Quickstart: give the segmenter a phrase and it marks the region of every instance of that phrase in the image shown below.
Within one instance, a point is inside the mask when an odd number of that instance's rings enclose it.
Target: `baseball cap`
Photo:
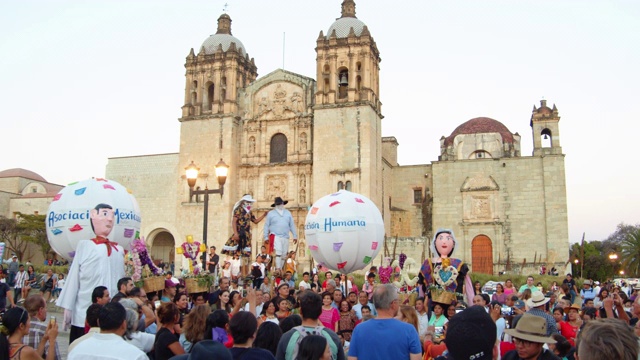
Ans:
[[[176,285],[172,280],[168,279],[166,279],[165,282],[165,288],[174,287],[176,287]]]
[[[472,306],[455,315],[449,320],[445,341],[450,356],[447,358],[459,360],[463,359],[486,360],[491,360],[493,357],[493,349],[495,345],[497,336],[496,325],[483,307],[479,306]]]

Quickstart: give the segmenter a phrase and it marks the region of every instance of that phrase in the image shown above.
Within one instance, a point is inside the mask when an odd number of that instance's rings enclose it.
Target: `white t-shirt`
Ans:
[[[301,289],[307,290],[311,289],[311,285],[303,280],[299,282],[298,288]]]
[[[91,337],[76,346],[68,355],[67,360],[74,360],[95,359],[100,360],[148,360],[147,355],[134,346],[128,343],[121,337],[115,334],[109,334],[97,333]]]
[[[131,334],[131,340],[126,340],[129,344],[133,345],[137,348],[146,353],[150,352],[154,347],[155,335],[150,334],[143,332],[139,331]]]
[[[230,261],[231,265],[230,267],[232,276],[238,276],[240,272],[240,267],[241,263],[240,259],[231,259]]]

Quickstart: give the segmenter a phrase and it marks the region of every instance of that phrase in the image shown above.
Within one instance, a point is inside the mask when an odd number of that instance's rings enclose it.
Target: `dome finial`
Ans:
[[[342,3],[342,14],[341,18],[349,17],[356,18],[355,11],[355,5],[356,7],[354,0],[344,0]]]
[[[231,20],[230,16],[225,13],[221,15],[218,19],[218,25],[216,34],[225,34],[232,35],[231,30]]]

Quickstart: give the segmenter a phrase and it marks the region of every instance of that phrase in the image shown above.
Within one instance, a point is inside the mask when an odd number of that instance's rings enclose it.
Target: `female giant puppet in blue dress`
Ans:
[[[434,286],[438,287],[450,292],[459,293],[463,294],[467,304],[472,304],[473,296],[473,288],[469,275],[468,277],[469,267],[460,259],[451,257],[457,245],[457,241],[452,230],[448,229],[439,228],[436,232],[430,247],[433,258],[424,260],[419,275],[419,285],[420,297],[429,292],[429,287]]]

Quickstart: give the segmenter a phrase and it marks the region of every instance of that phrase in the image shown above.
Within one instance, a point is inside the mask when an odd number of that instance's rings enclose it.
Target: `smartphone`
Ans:
[[[57,321],[55,316],[51,316],[50,319],[50,323],[51,325],[55,325]]]
[[[441,338],[444,334],[444,327],[435,327],[434,332],[434,334],[435,338]]]
[[[161,302],[160,300],[156,300],[154,303],[156,309],[157,309],[161,306]]]

